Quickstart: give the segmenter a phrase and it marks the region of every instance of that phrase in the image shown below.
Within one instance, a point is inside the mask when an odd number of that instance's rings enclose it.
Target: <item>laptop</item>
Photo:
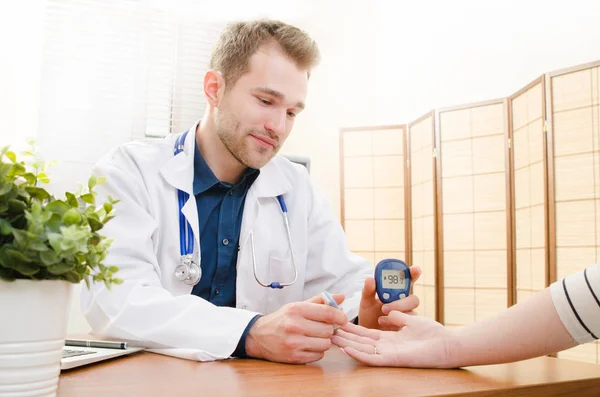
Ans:
[[[126,342],[106,341],[72,340],[67,339],[63,348],[61,363],[61,370],[66,370],[93,363],[131,354],[143,350],[143,348],[137,347],[128,347]]]

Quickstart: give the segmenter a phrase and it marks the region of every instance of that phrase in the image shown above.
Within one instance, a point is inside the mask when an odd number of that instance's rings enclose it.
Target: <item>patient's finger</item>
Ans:
[[[336,335],[341,337],[358,343],[369,344],[373,344],[378,340],[367,337],[360,336],[352,333],[347,332],[342,329],[338,329],[335,334],[334,336]]]
[[[380,340],[380,331],[378,330],[366,328],[349,322],[349,323],[340,328],[340,329],[345,331],[356,335],[370,338],[376,340]]]
[[[346,354],[358,361],[371,366],[383,366],[387,365],[385,359],[382,355],[376,354],[371,354],[360,351],[355,349],[351,347],[348,347],[343,349]]]
[[[366,353],[374,354],[377,351],[374,344],[365,343],[361,343],[344,338],[337,335],[335,335],[331,338],[331,342],[337,346],[344,349],[348,347],[352,347],[356,350]]]

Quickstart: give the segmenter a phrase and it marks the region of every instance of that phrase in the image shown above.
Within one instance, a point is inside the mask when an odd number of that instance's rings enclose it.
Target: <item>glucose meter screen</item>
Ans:
[[[406,288],[406,280],[404,276],[403,271],[399,270],[382,270],[382,284],[383,288],[397,289],[401,289]]]

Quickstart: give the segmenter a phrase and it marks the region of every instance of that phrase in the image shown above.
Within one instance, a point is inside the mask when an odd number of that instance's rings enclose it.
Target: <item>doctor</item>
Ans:
[[[240,357],[251,357],[286,363],[305,363],[320,360],[331,345],[334,325],[344,326],[349,319],[369,328],[377,327],[383,304],[376,299],[371,263],[349,252],[344,233],[324,197],[313,187],[304,168],[276,155],[291,131],[296,117],[304,109],[309,76],[320,55],[316,43],[298,28],[276,21],[265,20],[228,25],[215,47],[202,85],[208,105],[203,119],[192,126],[187,134],[176,134],[159,141],[132,142],[112,150],[96,165],[94,173],[108,178],[98,189],[98,195],[119,198],[115,218],[102,230],[115,240],[104,264],[118,266],[123,283],[109,291],[100,283],[82,291],[82,308],[94,332],[102,336],[130,340],[161,353],[203,361]],[[393,310],[412,311],[418,304],[418,298],[413,296],[394,303]],[[333,293],[337,303],[344,303],[342,312],[324,304],[320,295],[324,290]],[[419,276],[419,269],[414,268],[413,277]]]

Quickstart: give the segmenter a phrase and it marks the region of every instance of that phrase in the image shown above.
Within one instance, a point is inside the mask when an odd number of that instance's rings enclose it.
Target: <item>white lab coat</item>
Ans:
[[[188,133],[183,152],[173,156],[176,134],[161,140],[131,142],[112,150],[95,166],[94,174],[107,177],[107,182],[97,187],[99,201],[108,195],[121,200],[115,207],[116,216],[101,232],[114,240],[104,264],[119,266],[117,276],[125,282],[109,291],[100,282],[93,285],[91,291],[82,288],[81,303],[83,311],[94,332],[101,336],[129,340],[160,353],[203,361],[230,358],[248,322],[258,313],[268,314],[288,303],[307,299],[325,290],[346,295],[343,309],[350,320],[357,315],[363,281],[373,270],[369,262],[349,252],[345,236],[326,199],[314,189],[305,168],[278,155],[260,170],[260,174],[248,191],[244,207],[237,265],[236,294],[236,308],[220,307],[191,294],[192,287],[174,278],[174,269],[180,262],[179,229],[177,188],[192,194],[195,135],[197,122]],[[280,208],[275,196],[285,195],[298,271],[298,280],[294,285],[276,290],[260,286],[254,279],[248,232],[253,231],[256,250],[257,272],[263,282],[290,280],[294,274]],[[191,194],[182,211],[194,230],[195,257],[199,258],[199,229],[195,196]]]

